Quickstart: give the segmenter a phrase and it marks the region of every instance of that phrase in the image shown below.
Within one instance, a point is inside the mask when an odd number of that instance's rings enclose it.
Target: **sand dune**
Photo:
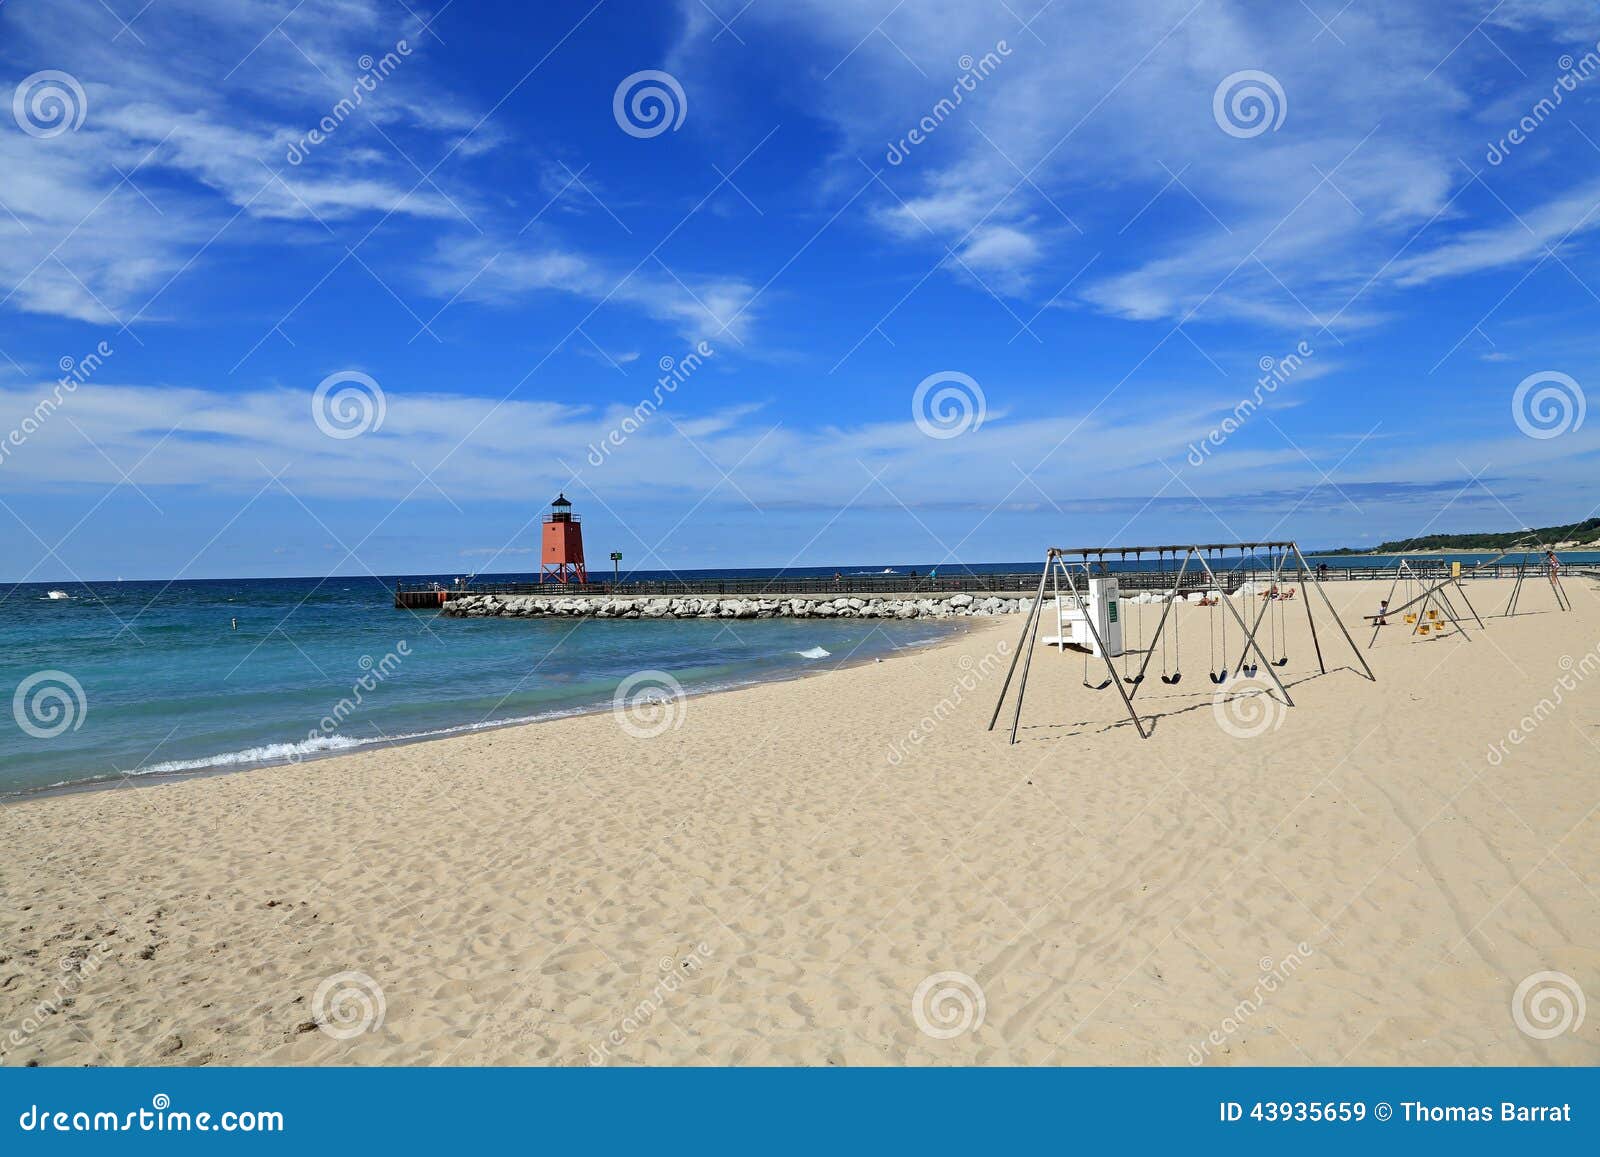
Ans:
[[[632,736],[608,713],[232,775],[29,801],[0,809],[0,1057],[5,1063],[576,1064],[1593,1064],[1600,1061],[1600,1010],[1547,1040],[1519,1029],[1511,1001],[1524,978],[1551,971],[1600,997],[1600,595],[1572,578],[1570,615],[1530,587],[1521,617],[1422,641],[1391,625],[1368,654],[1380,681],[1366,682],[1326,619],[1319,637],[1331,673],[1318,675],[1303,608],[1287,606],[1289,710],[1229,683],[1222,704],[1205,676],[1207,609],[1181,610],[1182,683],[1147,682],[1136,699],[1156,729],[1140,742],[1111,691],[1085,690],[1079,657],[1039,650],[1016,747],[985,727],[1019,621],[983,623],[949,642],[884,662],[684,701],[676,726],[651,739]],[[1353,626],[1384,588],[1336,582],[1327,588]],[[1479,613],[1499,612],[1508,583],[1471,585]],[[1534,1030],[1552,1006],[1530,994]]]

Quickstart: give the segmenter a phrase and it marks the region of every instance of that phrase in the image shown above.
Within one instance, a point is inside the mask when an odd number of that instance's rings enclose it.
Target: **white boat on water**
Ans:
[[[47,598],[52,600],[65,599],[70,599],[71,597],[69,593],[63,590],[53,590],[47,591]]]

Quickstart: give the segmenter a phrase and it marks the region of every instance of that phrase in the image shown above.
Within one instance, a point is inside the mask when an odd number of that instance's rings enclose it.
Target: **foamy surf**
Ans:
[[[530,715],[525,715],[407,733],[354,737],[337,734],[310,738],[297,742],[271,743],[201,758],[168,761],[119,772],[124,775],[153,775],[170,774],[232,766],[287,762],[297,762],[302,758],[376,745],[392,746],[420,740],[441,738],[478,731],[566,717],[585,713],[594,708],[571,707]]]
[[[829,657],[832,653],[820,646],[809,649],[795,652],[800,657],[815,660]]]

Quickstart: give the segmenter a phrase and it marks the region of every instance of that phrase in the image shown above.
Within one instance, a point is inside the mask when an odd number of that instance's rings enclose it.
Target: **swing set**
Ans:
[[[1182,679],[1181,639],[1172,612],[1174,603],[1184,596],[1184,579],[1191,574],[1207,581],[1199,605],[1210,606],[1208,678],[1216,686],[1229,680],[1228,622],[1231,617],[1243,640],[1233,671],[1239,677],[1256,678],[1262,666],[1287,707],[1295,703],[1276,672],[1288,664],[1286,606],[1298,594],[1306,614],[1320,674],[1327,672],[1307,589],[1314,588],[1370,681],[1377,678],[1340,619],[1317,576],[1293,541],[1274,542],[1154,546],[1119,548],[1048,548],[1037,591],[1026,617],[987,729],[995,728],[1020,661],[1021,665],[1009,741],[1015,745],[1041,611],[1049,587],[1061,606],[1063,579],[1093,639],[1093,648],[1084,651],[1083,687],[1101,691],[1115,685],[1128,715],[1142,739],[1152,732],[1133,704],[1158,648],[1161,655],[1161,683],[1175,687]],[[1106,554],[1132,555],[1136,566],[1143,555],[1155,554],[1164,594],[1161,615],[1149,640],[1143,638],[1143,602],[1136,603],[1133,648],[1119,650],[1124,665],[1120,674],[1087,595],[1090,558],[1095,558],[1104,574]],[[1270,559],[1271,581],[1250,623],[1235,605],[1212,564],[1236,549],[1241,553],[1237,564],[1225,573],[1235,576],[1251,559]],[[1104,663],[1106,679],[1090,682],[1091,654]],[[1144,657],[1133,673],[1130,654],[1141,649]],[[1264,623],[1271,655],[1262,649],[1260,639]],[[1169,571],[1168,560],[1180,560],[1175,572]],[[1110,619],[1116,621],[1116,603],[1111,603]],[[1064,637],[1053,640],[1066,649]],[[1170,622],[1171,648],[1166,644]]]
[[[1362,616],[1373,623],[1373,633],[1367,648],[1372,647],[1391,616],[1399,616],[1403,624],[1411,627],[1411,636],[1441,635],[1446,629],[1446,622],[1452,624],[1460,636],[1471,643],[1472,637],[1465,629],[1466,621],[1456,610],[1449,596],[1449,589],[1454,588],[1480,629],[1484,626],[1456,573],[1431,584],[1411,566],[1408,560],[1401,558],[1383,608],[1378,613]],[[1398,606],[1389,606],[1403,585],[1404,600]]]
[[[1519,561],[1515,581],[1503,616],[1511,617],[1517,614],[1517,607],[1525,579],[1531,569],[1538,568],[1543,570],[1553,592],[1558,609],[1564,612],[1571,611],[1571,605],[1565,593],[1560,577],[1561,563],[1551,543],[1524,550]]]

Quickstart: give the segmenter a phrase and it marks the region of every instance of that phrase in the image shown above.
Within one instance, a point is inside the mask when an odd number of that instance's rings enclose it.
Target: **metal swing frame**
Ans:
[[[1548,565],[1545,561],[1546,554],[1555,554],[1553,542],[1530,550],[1526,548],[1519,562],[1515,581],[1503,617],[1513,617],[1518,613],[1516,609],[1526,576],[1530,557],[1537,557],[1539,566],[1544,567]],[[1565,613],[1571,610],[1571,605],[1562,585],[1559,572],[1547,574],[1558,608]],[[1559,556],[1555,556],[1559,565]]]
[[[995,728],[1020,661],[1021,665],[1009,741],[1015,744],[1046,588],[1053,578],[1064,577],[1077,605],[1085,609],[1085,621],[1109,676],[1141,738],[1150,738],[1151,730],[1132,703],[1142,686],[1151,660],[1160,644],[1189,566],[1196,561],[1214,589],[1223,590],[1206,554],[1238,549],[1247,557],[1263,549],[1278,557],[1273,569],[1274,584],[1283,582],[1282,576],[1291,554],[1297,565],[1301,600],[1305,606],[1320,674],[1328,673],[1307,588],[1314,588],[1369,680],[1376,682],[1376,677],[1296,543],[1288,540],[1272,542],[1149,546],[1119,548],[1048,548],[1038,587],[1022,627],[987,729]],[[1086,602],[1087,591],[1080,593],[1072,575],[1075,567],[1088,577],[1088,558],[1104,559],[1105,554],[1133,555],[1136,561],[1144,554],[1184,556],[1166,596],[1154,634],[1146,641],[1144,656],[1130,691],[1119,676]],[[1271,605],[1268,599],[1250,625],[1225,592],[1221,598],[1244,636],[1241,659],[1253,651],[1266,667],[1268,675],[1287,706],[1294,706],[1293,699],[1255,637]]]
[[[1124,685],[1087,604],[1087,589],[1080,594],[1073,576],[1073,567],[1081,569],[1087,584],[1088,562],[1068,563],[1065,557],[1068,552],[1049,547],[1036,594],[1023,626],[987,729],[994,730],[1020,658],[1022,667],[1009,739],[1010,744],[1015,744],[1020,722],[1020,716],[1047,584],[1053,579],[1065,578],[1076,604],[1084,610],[1084,618],[1111,681],[1116,687],[1129,716],[1142,738],[1149,738],[1149,731],[1132,704],[1132,698]]]
[[[1414,605],[1418,607],[1417,620],[1412,626],[1411,635],[1417,635],[1421,626],[1425,625],[1425,616],[1429,602],[1437,602],[1444,618],[1456,626],[1462,637],[1471,642],[1472,638],[1465,628],[1466,620],[1457,613],[1446,592],[1446,588],[1454,587],[1480,629],[1485,627],[1457,577],[1448,577],[1426,588],[1423,592],[1397,607],[1388,608],[1382,615],[1375,614],[1363,616],[1373,621],[1373,635],[1368,645],[1369,649],[1374,645],[1383,626],[1383,620],[1391,616],[1401,615]]]
[[[1366,650],[1371,650],[1382,629],[1382,620],[1392,615],[1402,616],[1399,626],[1405,626],[1405,612],[1416,606],[1416,623],[1411,624],[1411,635],[1421,634],[1429,603],[1438,603],[1438,609],[1468,643],[1475,642],[1467,631],[1467,622],[1450,599],[1447,587],[1453,587],[1472,615],[1472,620],[1482,632],[1483,620],[1470,600],[1458,574],[1453,574],[1429,586],[1426,579],[1417,573],[1409,558],[1403,558],[1395,566],[1394,583],[1389,583],[1389,599],[1394,599],[1395,589],[1404,578],[1420,585],[1422,590],[1396,607],[1391,607],[1380,615],[1364,615],[1373,622],[1373,638],[1366,640]]]

